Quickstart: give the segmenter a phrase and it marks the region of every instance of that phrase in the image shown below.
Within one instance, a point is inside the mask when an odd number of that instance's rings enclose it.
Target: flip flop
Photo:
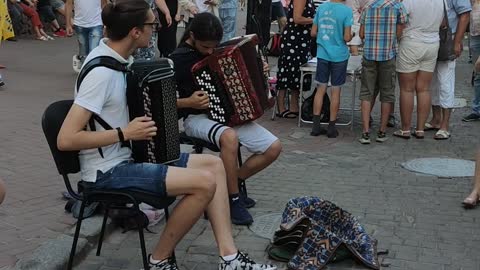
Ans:
[[[410,139],[411,135],[411,134],[410,130],[405,131],[401,130],[398,130],[394,132],[393,135],[394,136],[404,139]]]
[[[424,131],[437,131],[440,129],[436,127],[435,127],[430,123],[426,122],[428,123],[425,123],[425,126]]]
[[[451,136],[449,132],[445,130],[438,130],[435,135],[434,138],[436,140],[446,140],[450,138]]]
[[[476,200],[473,198],[469,197],[465,198],[462,204],[465,209],[472,209],[476,207],[480,204],[480,196],[477,195],[477,199]]]

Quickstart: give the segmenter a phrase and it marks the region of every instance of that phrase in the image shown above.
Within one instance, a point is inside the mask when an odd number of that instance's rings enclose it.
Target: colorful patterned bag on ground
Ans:
[[[377,253],[377,240],[370,236],[354,216],[330,202],[316,197],[298,197],[290,200],[287,204],[282,217],[281,230],[288,234],[300,224],[312,224],[304,234],[301,243],[288,263],[289,269],[308,270],[317,270],[321,269],[328,263],[334,260],[344,247],[363,264],[372,269],[380,269]],[[309,221],[305,223],[305,218]]]

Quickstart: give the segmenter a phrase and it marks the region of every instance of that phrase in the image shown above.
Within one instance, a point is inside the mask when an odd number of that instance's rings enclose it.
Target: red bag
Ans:
[[[276,56],[276,57],[280,56],[281,52],[281,34],[279,33],[275,33],[270,39],[268,52],[269,56]]]

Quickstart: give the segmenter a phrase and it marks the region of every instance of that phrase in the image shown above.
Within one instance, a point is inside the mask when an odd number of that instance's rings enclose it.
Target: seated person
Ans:
[[[53,32],[53,36],[58,37],[66,37],[66,33],[60,26],[58,22],[53,8],[50,4],[50,0],[37,0],[37,5],[36,3],[37,10],[42,20],[49,23],[51,26]]]
[[[209,102],[208,98],[205,92],[199,90],[195,85],[191,70],[193,65],[212,53],[222,38],[223,32],[220,20],[210,13],[200,13],[195,16],[186,30],[179,46],[169,57],[174,61],[175,73],[179,94],[177,105],[179,109],[179,116],[184,118],[184,126],[186,134],[212,143],[220,148],[220,156],[226,169],[228,191],[230,198],[230,211],[233,224],[242,225],[250,225],[254,220],[246,208],[254,206],[255,201],[239,193],[238,185],[239,181],[243,181],[267,167],[279,156],[282,147],[278,138],[257,123],[252,122],[231,128],[209,119],[206,112]],[[246,160],[242,167],[238,169],[238,162],[237,158],[239,142],[248,150],[254,154]]]
[[[220,159],[210,155],[193,155],[183,154],[173,167],[160,164],[132,163],[130,147],[120,147],[123,140],[149,140],[157,134],[155,124],[149,117],[138,117],[129,122],[126,95],[125,73],[103,67],[97,67],[86,76],[77,92],[74,103],[67,116],[60,130],[57,143],[61,151],[79,151],[82,180],[94,183],[95,187],[112,189],[125,188],[134,188],[156,193],[160,199],[170,196],[181,196],[182,198],[175,208],[153,252],[149,257],[150,270],[174,270],[178,268],[172,255],[175,247],[206,210],[218,245],[220,256],[219,269],[232,269],[275,270],[276,266],[257,264],[236,249],[232,235],[232,228],[228,212],[228,201],[224,167]],[[133,59],[131,55],[137,48],[148,46],[152,33],[158,26],[153,12],[144,0],[118,0],[113,4],[107,4],[101,13],[107,38],[101,40],[100,45],[89,54],[87,61],[99,56],[110,56],[123,63],[131,63]],[[112,126],[121,129],[105,130],[96,122],[96,131],[91,131],[85,128],[92,114],[97,114]],[[104,158],[100,156],[97,147],[102,147]]]
[[[33,30],[36,36],[36,40],[46,41],[49,40],[53,40],[53,38],[45,33],[42,22],[33,2],[29,0],[24,0],[25,3],[21,2],[17,2],[17,0],[9,0],[9,12],[12,17],[13,24],[19,24],[21,20],[21,15],[22,13],[26,16],[30,18]]]

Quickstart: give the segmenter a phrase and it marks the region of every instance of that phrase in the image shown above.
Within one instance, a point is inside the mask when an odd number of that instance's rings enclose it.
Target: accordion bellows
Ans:
[[[270,94],[267,81],[263,71],[263,62],[257,52],[256,46],[259,40],[255,34],[236,38],[221,44],[212,54],[201,61],[195,64],[192,68],[193,77],[197,86],[208,94],[210,102],[209,107],[209,118],[223,124],[231,126],[240,125],[247,122],[252,121],[262,116],[265,111],[273,106],[273,99]]]
[[[132,72],[127,75],[127,98],[130,116],[131,119],[145,115],[151,117],[155,123],[157,128],[157,135],[150,141],[132,141],[132,154],[135,162],[160,163],[167,163],[178,160],[180,156],[180,147],[178,121],[176,103],[176,83],[174,78],[173,65],[169,59],[166,58],[153,61],[136,61],[131,67]]]

